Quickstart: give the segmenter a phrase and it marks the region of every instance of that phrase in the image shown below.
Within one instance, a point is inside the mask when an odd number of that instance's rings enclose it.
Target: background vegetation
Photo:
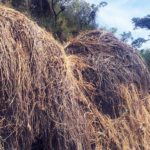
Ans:
[[[90,29],[94,29],[98,27],[96,23],[96,14],[98,10],[107,5],[107,3],[105,2],[101,2],[97,5],[92,4],[92,5],[83,0],[3,0],[2,2],[15,8],[16,9],[25,13],[29,16],[33,18],[38,24],[44,27],[49,31],[55,35],[53,36],[62,42],[68,41],[67,40],[71,37],[75,36],[81,31],[82,31]]]

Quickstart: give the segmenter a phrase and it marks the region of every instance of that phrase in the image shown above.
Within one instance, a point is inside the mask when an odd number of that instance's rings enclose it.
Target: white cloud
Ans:
[[[125,31],[126,32],[131,31],[133,35],[134,38],[142,37],[147,39],[150,34],[150,31],[143,29],[133,30],[134,26],[131,19],[134,17],[142,17],[148,15],[146,14],[150,14],[150,0],[104,0],[104,1],[108,2],[108,5],[105,7],[100,9],[100,10],[97,15],[97,23],[98,23],[100,27],[108,27],[106,28],[116,27],[118,30],[118,34],[117,36],[121,34],[121,33]],[[96,0],[95,1],[91,0],[85,0],[88,2],[97,4],[103,0]],[[142,48],[146,48],[150,47],[150,42],[148,42],[142,46],[144,47]]]
[[[94,3],[93,0],[84,0],[87,2],[92,4],[95,3],[93,4],[97,4],[101,1],[99,0],[94,0]]]
[[[117,27],[119,31],[131,30],[133,28],[131,22],[130,24],[131,20],[130,21],[131,17],[127,16],[129,15],[125,13],[116,6],[108,6],[106,7],[98,13],[97,18],[97,22],[101,25],[105,25],[109,27]]]

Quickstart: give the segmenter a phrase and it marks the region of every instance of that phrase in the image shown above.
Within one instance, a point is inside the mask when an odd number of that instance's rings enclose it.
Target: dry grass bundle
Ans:
[[[114,118],[118,117],[125,111],[122,105],[124,101],[121,97],[119,90],[120,90],[120,84],[127,86],[133,83],[137,87],[141,96],[149,93],[150,87],[150,78],[148,70],[143,61],[136,50],[133,49],[127,45],[125,43],[121,42],[110,33],[105,31],[97,30],[95,31],[91,31],[84,33],[80,35],[76,38],[72,40],[66,48],[66,52],[69,54],[74,54],[82,58],[90,67],[87,68],[86,71],[82,71],[83,75],[86,80],[94,85],[96,89],[96,95],[94,95],[94,101],[98,107],[100,109],[106,114]]]
[[[150,143],[150,99],[148,95],[149,89],[149,75],[145,66],[138,54],[109,34],[106,34],[100,31],[94,31],[80,36],[66,48],[67,52],[77,54],[66,56],[64,50],[52,37],[52,36],[40,28],[34,23],[21,14],[11,9],[0,6],[0,148],[7,150],[36,150],[40,149],[47,150],[99,150],[103,149],[114,150],[127,150],[134,149],[139,150],[144,149],[148,150]],[[109,111],[105,110],[107,115],[116,102],[117,108],[120,100],[123,101],[123,106],[119,107],[122,113],[118,115],[118,118],[112,119],[103,113],[105,108],[109,107]],[[100,100],[104,106],[102,113],[96,105]],[[96,88],[96,94],[94,88],[92,87],[91,82]]]
[[[88,128],[88,123],[83,113],[83,108],[78,104],[78,100],[86,101],[85,97],[82,93],[82,82],[77,81],[72,74],[71,65],[64,53],[64,51],[60,45],[52,38],[52,36],[40,28],[34,23],[18,12],[0,5],[0,138],[1,142],[5,150],[15,150],[13,149],[21,150],[40,149],[40,145],[36,146],[37,142],[41,144],[43,150],[55,149],[59,150],[70,149],[91,149],[91,141],[92,135],[90,135]],[[77,60],[77,58],[73,60]]]
[[[132,149],[141,150],[146,150],[150,149],[150,126],[149,128],[150,120],[150,98],[149,94],[150,86],[150,78],[148,70],[145,65],[138,52],[134,50],[130,47],[116,39],[113,35],[104,31],[89,31],[91,32],[84,33],[80,35],[76,38],[71,41],[66,47],[66,52],[69,54],[74,54],[82,58],[82,61],[86,62],[87,66],[85,67],[80,67],[80,63],[76,63],[76,68],[80,69],[73,72],[78,80],[83,74],[83,78],[88,82],[93,84],[95,88],[95,93],[90,93],[84,92],[92,99],[88,102],[90,110],[86,113],[87,117],[91,122],[92,130],[95,135],[96,150],[104,149],[113,150],[128,150]]]
[[[120,94],[125,101],[126,103],[126,112],[121,116],[115,119],[111,119],[111,118],[106,116],[102,113],[97,110],[95,106],[93,106],[91,113],[91,121],[93,121],[93,127],[96,129],[94,130],[97,134],[97,138],[95,140],[96,146],[96,150],[106,150],[104,149],[111,150],[132,150],[130,149],[137,150],[149,150],[150,148],[150,100],[150,96],[148,96],[143,99],[140,98],[138,89],[133,85],[131,84],[130,86],[126,87],[124,85],[120,85]]]

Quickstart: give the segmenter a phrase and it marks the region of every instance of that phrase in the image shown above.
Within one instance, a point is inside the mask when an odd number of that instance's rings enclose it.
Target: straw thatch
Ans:
[[[43,150],[55,149],[59,150],[70,149],[90,149],[91,145],[91,136],[88,132],[88,124],[83,114],[83,110],[77,102],[80,100],[87,102],[82,92],[82,84],[80,81],[80,87],[77,80],[72,76],[71,63],[65,55],[63,49],[59,45],[52,37],[52,36],[43,30],[34,23],[18,12],[0,5],[0,140],[5,150],[15,150],[13,149],[21,150],[40,149],[41,145]]]
[[[90,31],[80,35],[69,43],[66,48],[66,52],[69,54],[74,54],[82,58],[89,66],[86,71],[82,71],[83,75],[86,80],[94,85],[96,89],[96,93],[94,96],[94,101],[97,106],[101,110],[106,114],[113,118],[120,116],[125,110],[124,106],[124,101],[120,95],[120,85],[129,86],[127,85],[133,84],[137,87],[141,96],[149,93],[150,87],[150,78],[148,70],[140,56],[137,51],[133,49],[113,36],[113,34],[107,32],[102,30],[98,30],[94,31]]]
[[[67,52],[75,55],[66,55],[63,48],[53,39],[51,35],[43,30],[23,15],[11,9],[0,6],[0,149],[11,150],[64,150],[99,150],[103,149],[114,150],[123,150],[134,149],[139,150],[143,149],[148,150],[150,147],[150,108],[149,83],[149,75],[145,66],[142,60],[137,53],[127,46],[120,42],[110,34],[99,31],[93,31],[77,37],[66,49]],[[114,117],[119,105],[120,107],[118,118]],[[111,110],[115,103],[115,109],[115,113]],[[109,114],[113,119],[104,114]],[[110,107],[108,111],[106,106]],[[121,101],[123,105],[120,106]]]

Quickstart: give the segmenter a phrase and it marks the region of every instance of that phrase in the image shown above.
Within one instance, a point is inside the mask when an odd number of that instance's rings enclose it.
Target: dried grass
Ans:
[[[97,30],[93,31],[90,31],[83,33],[76,38],[71,41],[66,47],[66,52],[69,54],[74,54],[79,57],[80,57],[90,66],[85,71],[81,71],[86,81],[92,83],[96,89],[96,95],[90,99],[94,99],[95,104],[103,111],[103,113],[107,114],[113,118],[115,118],[121,115],[124,109],[119,107],[124,103],[120,96],[119,87],[120,84],[124,84],[126,86],[133,84],[139,89],[141,96],[149,93],[150,87],[150,76],[148,70],[138,52],[119,40],[110,33],[102,30]]]
[[[83,82],[80,82],[80,86],[78,85],[79,81],[76,82],[76,78],[74,78],[71,68],[71,64],[66,56],[62,47],[53,39],[51,35],[40,28],[34,23],[18,12],[0,5],[0,133],[5,149],[20,149],[24,150],[31,149],[33,143],[40,139],[43,143],[43,149],[72,149],[72,147],[81,147],[84,149],[89,149],[90,145],[91,136],[88,132],[88,124],[83,114],[83,111],[78,103],[78,100],[86,101],[85,97],[82,93],[82,86]],[[77,58],[73,59],[77,61]]]
[[[83,42],[76,44],[74,42],[70,44],[71,52],[77,55],[66,55],[63,47],[54,40],[51,35],[40,28],[34,23],[21,14],[11,9],[0,6],[0,139],[2,146],[5,150],[22,150],[39,149],[48,150],[52,149],[59,150],[124,150],[134,149],[139,150],[143,149],[148,150],[150,143],[150,97],[148,93],[149,89],[149,75],[145,66],[142,60],[136,52],[131,49],[131,53],[127,46],[112,52],[112,40],[116,41],[115,45],[123,46],[113,36],[109,41],[104,35],[99,42],[104,39],[104,43],[97,44],[97,38],[93,38],[93,34],[88,34],[89,41],[84,46],[84,50],[89,50],[92,52],[86,51],[83,56],[81,46]],[[104,95],[102,98],[108,99],[109,94],[106,91],[106,89],[111,90],[117,91],[122,102],[120,109],[124,108],[122,113],[118,117],[113,119],[101,110],[95,103],[95,97],[99,97],[100,101],[102,95],[96,95],[101,91]],[[134,65],[131,70],[121,61],[122,54],[131,54],[131,62],[125,56],[125,61]],[[104,46],[107,51],[100,56],[100,49],[104,51]],[[109,76],[101,76],[101,71],[106,72]],[[72,44],[75,51],[79,50],[79,54],[72,52]],[[114,71],[112,75],[111,66]],[[134,68],[136,63],[138,67]],[[120,71],[117,70],[120,65]],[[113,83],[110,78],[114,79]],[[89,45],[91,41],[93,45]],[[120,75],[123,78],[119,79]],[[87,41],[86,38],[82,40]]]

